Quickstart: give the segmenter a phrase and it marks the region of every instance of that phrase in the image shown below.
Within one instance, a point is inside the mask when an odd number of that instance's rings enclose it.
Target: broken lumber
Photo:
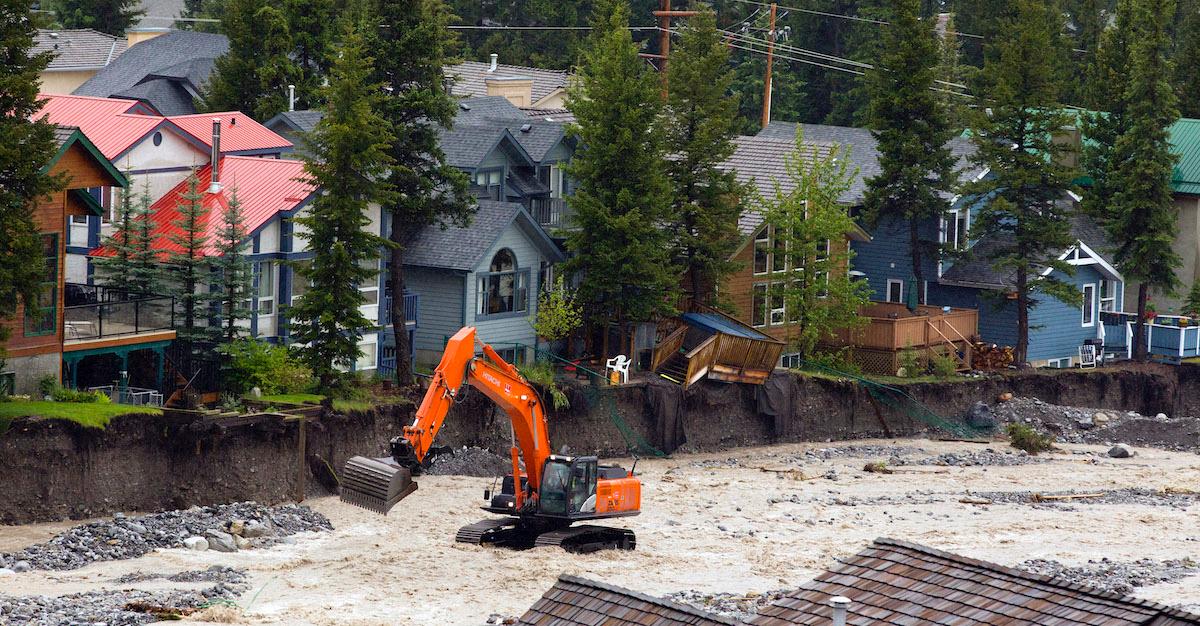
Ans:
[[[1039,493],[1034,493],[1030,499],[1032,502],[1055,501],[1066,501],[1078,499],[1097,498],[1105,496],[1107,494],[1103,492],[1099,493],[1073,494],[1051,495],[1047,495]]]
[[[991,499],[974,497],[967,496],[959,499],[960,503],[968,504],[981,505],[990,505],[995,503]]]

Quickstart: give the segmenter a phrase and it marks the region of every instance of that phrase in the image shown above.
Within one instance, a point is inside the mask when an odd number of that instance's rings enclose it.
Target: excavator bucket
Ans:
[[[385,515],[393,506],[416,490],[418,485],[412,478],[411,471],[394,463],[389,459],[374,459],[355,455],[347,461],[343,473],[341,484],[341,500]]]

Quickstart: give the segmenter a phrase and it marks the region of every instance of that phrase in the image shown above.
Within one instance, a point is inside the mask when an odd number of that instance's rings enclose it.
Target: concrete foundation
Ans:
[[[15,376],[14,394],[37,396],[39,392],[38,387],[39,380],[47,376],[52,376],[61,382],[62,354],[57,352],[46,354],[22,357],[8,357],[5,364],[4,372],[12,372]]]

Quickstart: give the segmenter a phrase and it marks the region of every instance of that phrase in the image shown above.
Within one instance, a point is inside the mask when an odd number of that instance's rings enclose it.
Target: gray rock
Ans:
[[[187,549],[197,551],[206,551],[209,547],[209,543],[205,538],[197,536],[192,536],[183,540],[184,545]]]
[[[237,535],[242,535],[245,528],[245,522],[242,520],[232,520],[229,524],[227,529],[230,534]]]
[[[1169,417],[1164,413],[1161,412],[1156,414],[1156,419],[1163,420],[1167,419]]]
[[[129,530],[138,534],[144,534],[149,531],[144,525],[134,522],[130,522],[125,525]]]
[[[251,541],[240,535],[233,535],[233,537],[235,544],[239,550],[247,549],[251,547]]]
[[[242,534],[242,536],[248,538],[259,538],[268,536],[272,534],[272,532],[270,528],[258,521],[251,521],[245,524]]]
[[[15,563],[12,568],[14,572],[20,573],[29,572],[32,568],[31,564],[28,561],[22,560]]]
[[[1092,418],[1083,418],[1076,421],[1076,426],[1083,430],[1090,430],[1095,427],[1095,423]]]
[[[213,529],[211,529],[205,532],[205,538],[207,539],[210,549],[220,552],[236,552],[238,548],[233,535]]]
[[[995,428],[997,424],[996,418],[990,406],[981,401],[977,401],[968,411],[966,417],[966,421],[969,426],[980,429],[988,429]]]
[[[1129,458],[1135,456],[1136,452],[1127,445],[1122,443],[1114,446],[1108,451],[1108,456],[1114,458]]]

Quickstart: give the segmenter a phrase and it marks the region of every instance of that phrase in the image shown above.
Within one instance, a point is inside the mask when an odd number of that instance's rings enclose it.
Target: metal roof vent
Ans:
[[[211,182],[209,188],[209,193],[219,193],[222,187],[219,178],[220,139],[221,135],[221,123],[219,118],[213,117],[212,122],[211,170]]]
[[[832,622],[833,626],[846,626],[847,620],[848,607],[852,601],[848,598],[843,596],[835,596],[829,600],[832,610]]]
[[[493,52],[490,56],[490,66],[488,70],[489,73],[496,71],[498,64],[498,54]]]
[[[471,106],[465,102],[460,102],[459,104],[459,108],[465,111],[469,111],[471,110]]]
[[[531,131],[532,125],[528,123],[524,124],[520,127],[520,132],[524,133],[528,133]]]

